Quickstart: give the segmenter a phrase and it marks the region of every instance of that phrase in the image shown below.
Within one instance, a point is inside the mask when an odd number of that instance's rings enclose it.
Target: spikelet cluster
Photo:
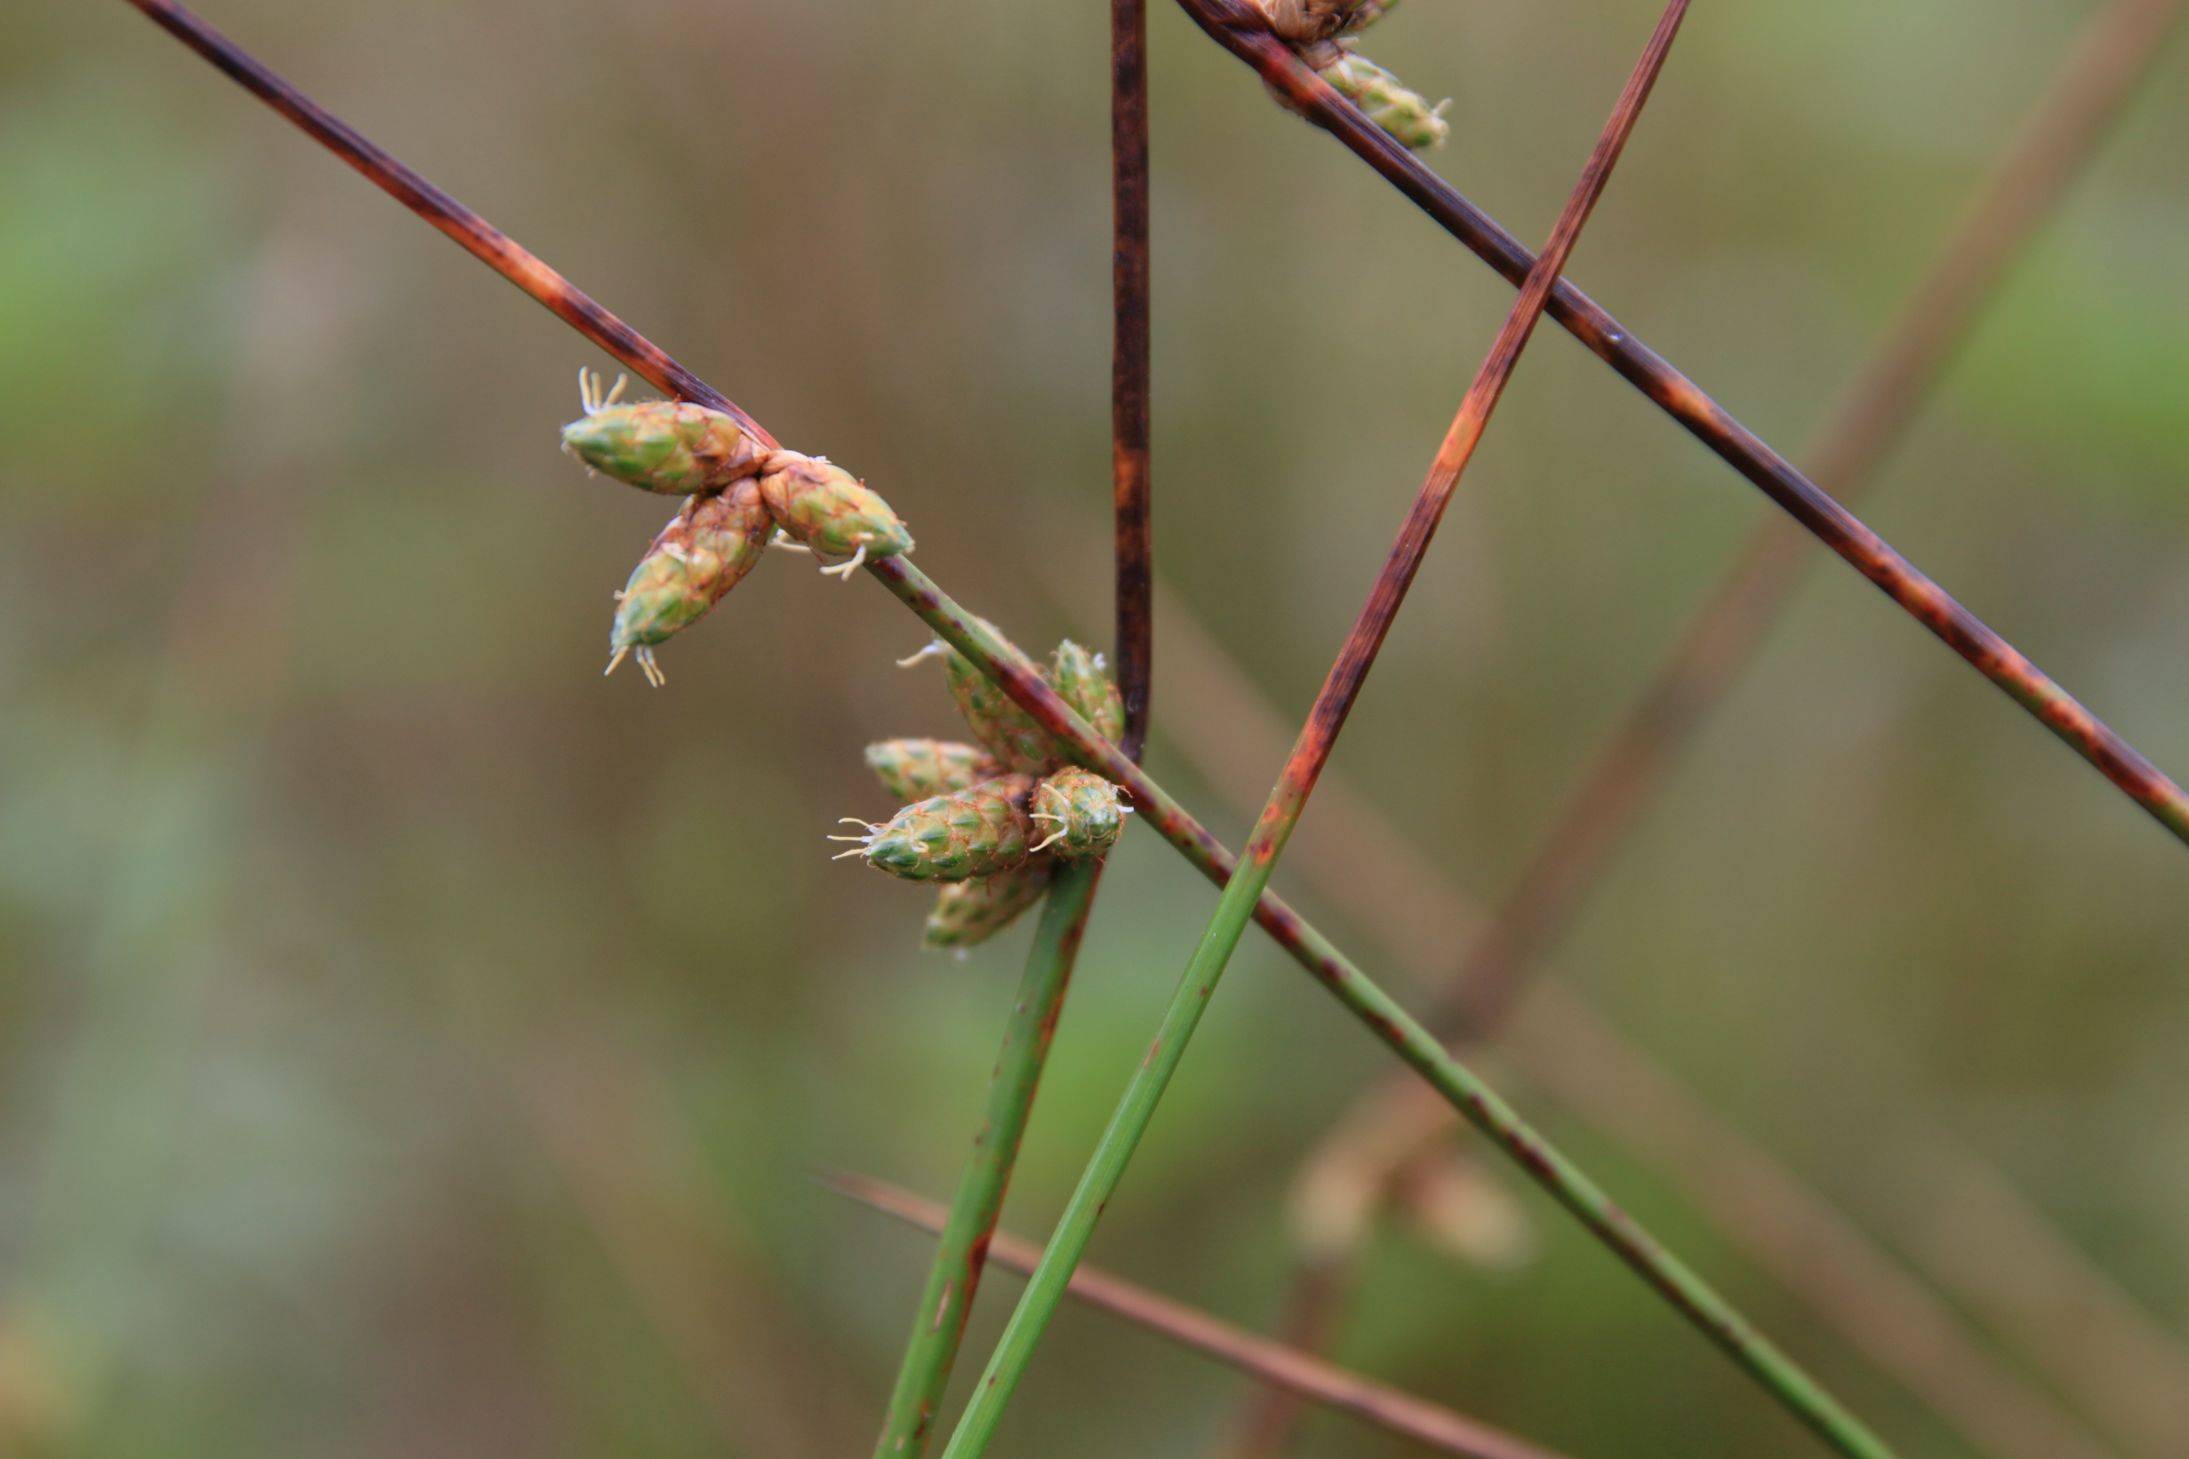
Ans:
[[[923,935],[926,946],[961,951],[994,936],[1042,897],[1060,860],[1100,858],[1115,844],[1129,810],[1117,785],[1067,762],[1064,749],[961,654],[937,643],[906,662],[941,656],[952,696],[976,743],[903,738],[871,744],[864,753],[867,765],[888,792],[909,802],[884,823],[845,818],[858,832],[830,838],[854,844],[844,853],[901,879],[941,884]],[[1122,697],[1099,656],[1066,639],[1038,672],[1105,738],[1115,741],[1123,731]]]
[[[1398,81],[1391,72],[1353,51],[1354,37],[1381,17],[1397,0],[1256,0],[1273,32],[1335,89],[1359,106],[1372,122],[1408,149],[1423,150],[1442,145],[1450,130],[1444,116],[1448,101],[1433,104]],[[1275,93],[1283,104],[1291,104],[1281,93]]]
[[[770,540],[829,561],[822,572],[846,577],[866,561],[911,552],[914,543],[905,525],[880,495],[827,459],[769,447],[728,414],[688,402],[661,400],[622,403],[623,378],[604,394],[598,376],[580,372],[581,417],[562,428],[563,448],[591,469],[647,492],[687,497],[686,504],[650,545],[621,594],[611,636],[610,673],[627,656],[634,656],[651,684],[665,682],[651,649],[703,615],[749,572]]]

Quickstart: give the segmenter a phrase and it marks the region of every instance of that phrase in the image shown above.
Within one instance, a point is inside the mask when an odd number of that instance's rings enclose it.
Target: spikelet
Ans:
[[[623,380],[604,398],[597,376],[580,371],[581,400],[586,413],[562,428],[563,447],[590,467],[627,484],[655,493],[688,495],[718,489],[757,471],[764,453],[728,414],[694,404],[666,399],[617,405]]]
[[[1067,639],[1060,642],[1053,655],[1048,676],[1057,693],[1105,739],[1114,743],[1122,737],[1124,728],[1123,702],[1118,688],[1105,669],[1103,657]]]
[[[1010,870],[942,886],[926,921],[923,942],[927,948],[961,950],[977,945],[1000,932],[1043,897],[1054,874],[1054,861],[1040,856]]]
[[[1258,0],[1273,32],[1293,46],[1302,46],[1361,31],[1381,17],[1398,0]]]
[[[979,746],[927,738],[900,738],[868,745],[864,753],[865,761],[886,790],[900,801],[914,801],[962,789],[1001,773],[1002,767]]]
[[[860,822],[865,834],[830,838],[859,843],[842,856],[860,856],[877,869],[907,880],[960,881],[1011,869],[1027,861],[1036,829],[1026,807],[1035,781],[1029,774],[1009,774],[988,779],[969,788],[906,805],[888,822],[879,826]]]
[[[913,550],[913,541],[905,525],[883,498],[849,473],[824,459],[779,450],[765,462],[761,483],[763,498],[780,529],[795,543],[825,557],[848,559],[825,570],[846,577],[868,558],[888,557]]]
[[[1121,835],[1126,809],[1117,786],[1102,777],[1076,767],[1067,767],[1041,780],[1030,803],[1030,817],[1049,833],[1032,850],[1053,852],[1058,857],[1077,860],[1105,855]]]
[[[1042,727],[966,657],[948,646],[940,646],[950,693],[973,736],[1011,770],[1044,770],[1062,758],[1061,750]],[[1003,638],[993,625],[982,622],[991,634]]]
[[[771,526],[755,482],[747,478],[725,491],[693,499],[657,536],[620,593],[611,636],[611,674],[627,653],[633,653],[649,682],[657,686],[664,681],[651,650],[707,612],[761,559]]]
[[[1334,88],[1361,107],[1369,119],[1407,148],[1421,150],[1442,145],[1450,130],[1442,115],[1449,102],[1432,104],[1400,83],[1392,73],[1364,57],[1344,51],[1332,64],[1317,67]]]

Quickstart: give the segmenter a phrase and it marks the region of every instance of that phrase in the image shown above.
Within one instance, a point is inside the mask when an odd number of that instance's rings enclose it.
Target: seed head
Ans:
[[[1040,781],[1030,805],[1030,817],[1048,831],[1047,837],[1032,849],[1052,851],[1058,857],[1077,860],[1105,855],[1121,834],[1126,807],[1122,803],[1118,787],[1104,778],[1077,767],[1067,767]]]
[[[945,645],[941,652],[950,693],[975,739],[1012,770],[1045,770],[1063,758],[1061,749],[1041,726],[963,655]],[[984,625],[999,638],[1003,637],[990,625]],[[1024,658],[1014,646],[1012,652]]]
[[[657,536],[620,593],[612,630],[610,672],[633,650],[650,683],[663,682],[651,650],[708,612],[761,558],[771,526],[755,482],[748,477],[724,491],[694,498]]]
[[[912,801],[963,789],[1001,773],[1003,768],[979,746],[955,742],[921,738],[904,738],[870,744],[863,753],[866,763],[889,793],[903,801]]]
[[[598,377],[580,372],[581,397],[586,413],[562,429],[563,446],[588,466],[618,480],[654,493],[686,495],[718,489],[757,471],[763,455],[730,415],[694,404],[665,399],[617,405],[623,380],[605,397],[600,394]]]
[[[1060,642],[1052,657],[1049,677],[1058,694],[1104,738],[1114,742],[1122,737],[1124,726],[1123,702],[1118,687],[1106,671],[1102,656],[1067,639]]]
[[[1000,932],[1042,897],[1054,874],[1054,861],[1041,856],[1004,872],[943,885],[927,918],[923,941],[928,948],[962,950],[978,944]]]
[[[765,462],[761,483],[763,498],[775,521],[793,541],[825,557],[850,559],[826,570],[845,575],[866,559],[910,552],[914,544],[907,527],[879,494],[824,458],[809,457],[791,451],[778,451]]]
[[[1345,51],[1321,72],[1334,88],[1361,107],[1369,118],[1401,144],[1418,151],[1439,146],[1445,141],[1450,128],[1442,116],[1450,101],[1430,105],[1423,97],[1403,86],[1392,73],[1362,56]]]
[[[1027,861],[1034,835],[1027,804],[1035,783],[1033,775],[1009,774],[905,806],[885,825],[865,825],[864,835],[831,838],[859,843],[843,856],[861,856],[875,868],[908,880],[960,881],[1011,869]]]

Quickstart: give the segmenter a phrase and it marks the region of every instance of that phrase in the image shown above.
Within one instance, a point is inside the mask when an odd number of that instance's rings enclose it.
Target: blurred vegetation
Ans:
[[[884,596],[777,559],[664,656],[670,687],[599,678],[613,589],[666,508],[587,480],[554,450],[587,347],[119,5],[13,5],[0,61],[0,911],[0,1450],[56,1456],[864,1453],[924,1260],[921,1239],[822,1194],[806,1173],[843,1165],[944,1193],[969,1136],[1025,931],[958,963],[916,952],[922,895],[824,857],[832,819],[887,810],[857,763],[867,738],[950,728],[939,677],[891,668],[922,636]],[[209,17],[652,334],[786,437],[871,475],[916,527],[924,567],[1027,644],[1106,636],[1108,280],[1105,7],[431,0],[335,5],[206,0]],[[1868,1221],[1924,1197],[1892,1138],[1911,1107],[1977,1146],[2163,1321],[2189,1318],[2189,1091],[2178,847],[1850,573],[1825,566],[1560,959],[1615,1020]],[[1159,556],[1167,581],[1289,716],[1303,709],[1510,291],[1161,5],[1154,15]],[[2094,3],[1858,0],[1697,13],[1574,269],[1594,294],[1768,438],[1790,449],[1820,417]],[[2189,270],[2189,47],[2178,47],[2001,302],[1866,512],[1877,527],[2177,774],[2189,766]],[[1764,503],[1567,339],[1547,330],[1525,364],[1337,760],[1459,882],[1492,893]],[[1395,1232],[1378,1249],[1344,1357],[1580,1456],[1781,1455],[1807,1440],[1532,1195],[1543,1250],[1516,1272],[1466,1271]],[[1100,1238],[1097,1260],[1255,1325],[1271,1321],[1286,1259],[1280,1202],[1293,1161],[1380,1060],[1270,948],[1251,942]],[[1414,1],[1378,33],[1374,54],[1455,107],[1438,168],[1525,238],[1544,233],[1656,7]],[[1212,901],[1145,832],[1108,877],[1008,1219],[1037,1236],[1060,1203]],[[1081,1311],[1060,1322],[1005,1433],[1016,1452],[1202,1455],[1227,1428],[1241,1383]],[[1720,1246],[1659,1175],[1550,1120],[1914,1457],[1962,1453],[1944,1430]],[[1216,805],[1163,741],[1227,732],[1174,714],[1159,644],[1155,770],[1234,836],[1250,808]],[[1320,1419],[1301,1455],[1400,1453],[1371,1431]],[[984,1344],[1015,1281],[996,1277],[971,1339]]]

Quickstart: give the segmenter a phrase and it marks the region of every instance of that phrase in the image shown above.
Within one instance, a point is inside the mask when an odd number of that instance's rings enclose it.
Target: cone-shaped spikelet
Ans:
[[[601,397],[597,377],[580,376],[585,414],[562,429],[563,446],[592,468],[625,483],[656,493],[688,495],[723,487],[758,470],[763,453],[730,416],[702,406],[668,399],[615,405],[613,394]]]
[[[1347,52],[1321,72],[1334,88],[1361,107],[1372,121],[1407,148],[1422,150],[1442,145],[1450,130],[1442,115],[1447,103],[1429,104],[1426,99],[1402,85],[1392,73],[1361,56]]]
[[[936,949],[962,949],[972,947],[999,933],[1043,896],[1054,873],[1054,861],[1039,856],[1015,868],[988,876],[946,884],[940,890],[925,925],[924,946]]]
[[[852,563],[909,552],[914,543],[905,525],[879,494],[827,460],[780,450],[766,461],[761,480],[763,497],[776,522],[792,540],[826,557],[851,559]]]
[[[1011,869],[1028,860],[1035,827],[1026,807],[1035,781],[1030,774],[1012,774],[993,778],[960,791],[933,797],[902,808],[883,826],[868,826],[865,835],[833,838],[859,842],[847,855],[860,855],[875,868],[908,880],[960,881]]]
[[[1058,694],[1104,738],[1113,742],[1121,739],[1125,723],[1121,693],[1106,671],[1102,656],[1066,639],[1061,642],[1053,654],[1049,677]]]
[[[1125,810],[1117,786],[1085,769],[1067,767],[1041,781],[1030,804],[1030,815],[1048,834],[1034,849],[1049,851],[1059,857],[1075,859],[1104,856],[1115,843],[1122,831]]]
[[[1061,750],[1041,726],[963,655],[946,646],[939,646],[951,695],[974,738],[1008,767],[1015,770],[1043,770],[1062,758]]]
[[[761,559],[771,527],[754,481],[748,478],[722,492],[695,499],[667,525],[638,564],[620,596],[612,630],[610,672],[633,650],[650,683],[663,682],[651,649],[705,614]]]
[[[962,789],[999,774],[1003,768],[980,746],[927,738],[904,738],[869,744],[864,753],[866,763],[885,789],[901,801],[918,800]]]

